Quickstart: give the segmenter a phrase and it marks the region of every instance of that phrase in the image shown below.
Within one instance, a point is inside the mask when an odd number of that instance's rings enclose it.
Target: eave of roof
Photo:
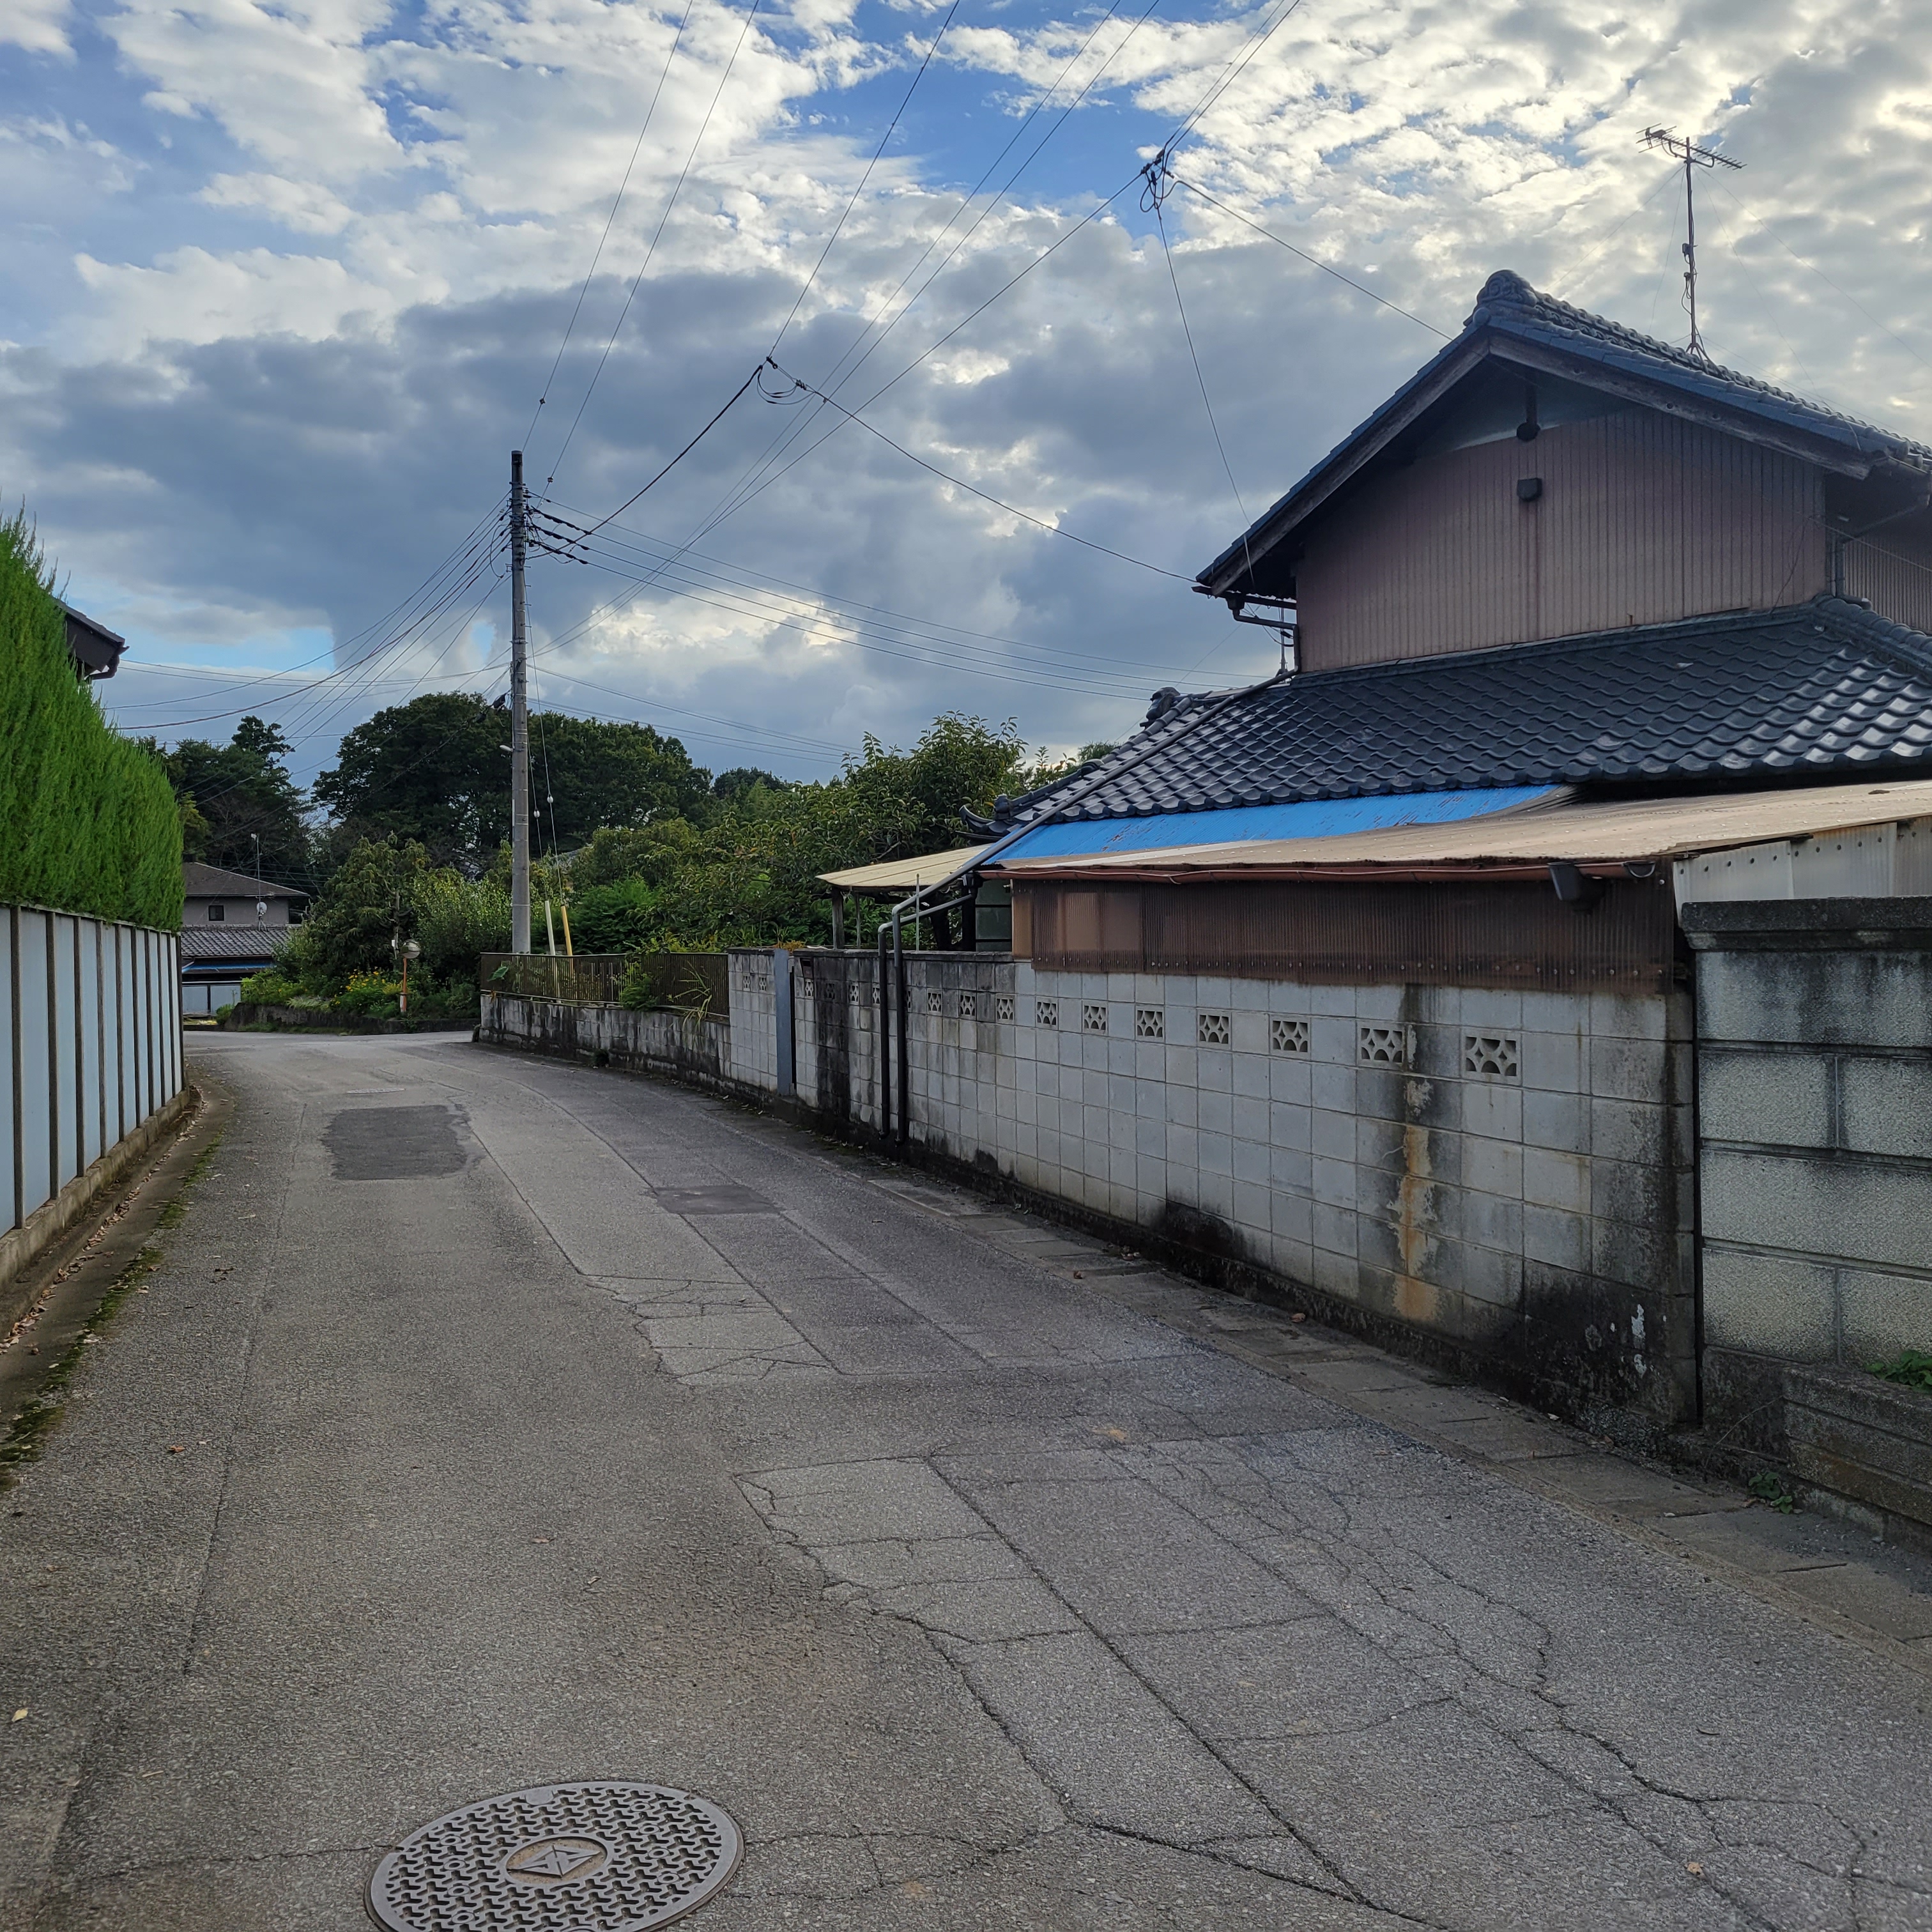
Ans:
[[[1612,868],[1780,838],[1808,837],[1932,815],[1932,778],[1887,782],[1636,800],[1581,800],[1571,798],[1451,823],[1391,827],[1329,837],[1185,847],[1112,856],[1016,860],[994,868],[1017,883],[1072,880],[1184,883],[1300,877],[1374,878],[1530,874],[1557,862]]]
[[[1492,356],[1579,382],[1649,407],[1699,420],[1857,478],[1888,462],[1932,472],[1932,448],[1749,376],[1702,362],[1683,351],[1540,292],[1509,271],[1490,277],[1461,332],[1330,452],[1198,574],[1197,586],[1219,595],[1336,494],[1422,413]]]

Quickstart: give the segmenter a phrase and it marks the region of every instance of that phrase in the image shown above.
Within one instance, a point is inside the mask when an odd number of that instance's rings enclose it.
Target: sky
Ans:
[[[1886,0],[1464,0],[1456,7],[1339,0],[1132,0],[1074,9],[1028,0],[5,0],[0,23],[0,496],[28,508],[72,601],[130,639],[106,705],[128,733],[224,739],[247,710],[281,723],[305,781],[357,722],[424,691],[503,691],[510,633],[502,522],[514,447],[553,536],[528,571],[532,699],[548,708],[654,723],[705,765],[826,776],[869,736],[903,745],[941,710],[1005,721],[1052,751],[1127,734],[1156,687],[1218,688],[1267,675],[1276,643],[1190,590],[1192,574],[1457,329],[1491,270],[1681,343],[1682,176],[1640,142],[1652,124],[1712,142],[1744,166],[1700,178],[1700,320],[1717,360],[1932,442],[1932,9]],[[1172,143],[1170,187],[1155,210],[1137,171]]]

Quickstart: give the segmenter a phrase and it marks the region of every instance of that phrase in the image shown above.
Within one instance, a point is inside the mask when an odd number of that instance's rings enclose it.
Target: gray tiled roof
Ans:
[[[308,896],[302,890],[258,878],[253,875],[189,860],[183,864],[184,891],[188,898],[305,898]]]
[[[1107,818],[1317,799],[1528,784],[1678,784],[1702,780],[1864,776],[1885,768],[1932,770],[1932,640],[1843,599],[1827,598],[1768,613],[1734,614],[1526,645],[1294,676],[1220,704],[1190,699],[1108,756],[1099,772],[1031,800],[1010,822],[1034,823],[1071,787],[1098,782],[1062,818]]]
[[[293,929],[283,926],[184,924],[180,938],[181,958],[184,966],[217,962],[241,964],[254,961],[266,964],[272,959],[276,947],[291,938]]]

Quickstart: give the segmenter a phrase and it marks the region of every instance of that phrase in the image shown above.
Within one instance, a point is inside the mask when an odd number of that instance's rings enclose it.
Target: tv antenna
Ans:
[[[1660,149],[1684,165],[1686,193],[1687,238],[1682,250],[1685,263],[1684,302],[1690,318],[1689,353],[1706,363],[1711,361],[1702,338],[1697,320],[1696,241],[1694,218],[1694,171],[1697,166],[1713,170],[1720,166],[1735,170],[1742,169],[1743,164],[1684,138],[1676,136],[1669,128],[1652,127],[1646,128],[1641,139],[1646,148]]]

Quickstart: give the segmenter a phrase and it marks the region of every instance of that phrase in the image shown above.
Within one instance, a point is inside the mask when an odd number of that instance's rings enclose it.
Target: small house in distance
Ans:
[[[296,889],[211,866],[190,861],[183,866],[184,898],[181,947],[184,1014],[206,1016],[238,1000],[242,980],[272,964],[277,949],[298,922],[307,895]]]

